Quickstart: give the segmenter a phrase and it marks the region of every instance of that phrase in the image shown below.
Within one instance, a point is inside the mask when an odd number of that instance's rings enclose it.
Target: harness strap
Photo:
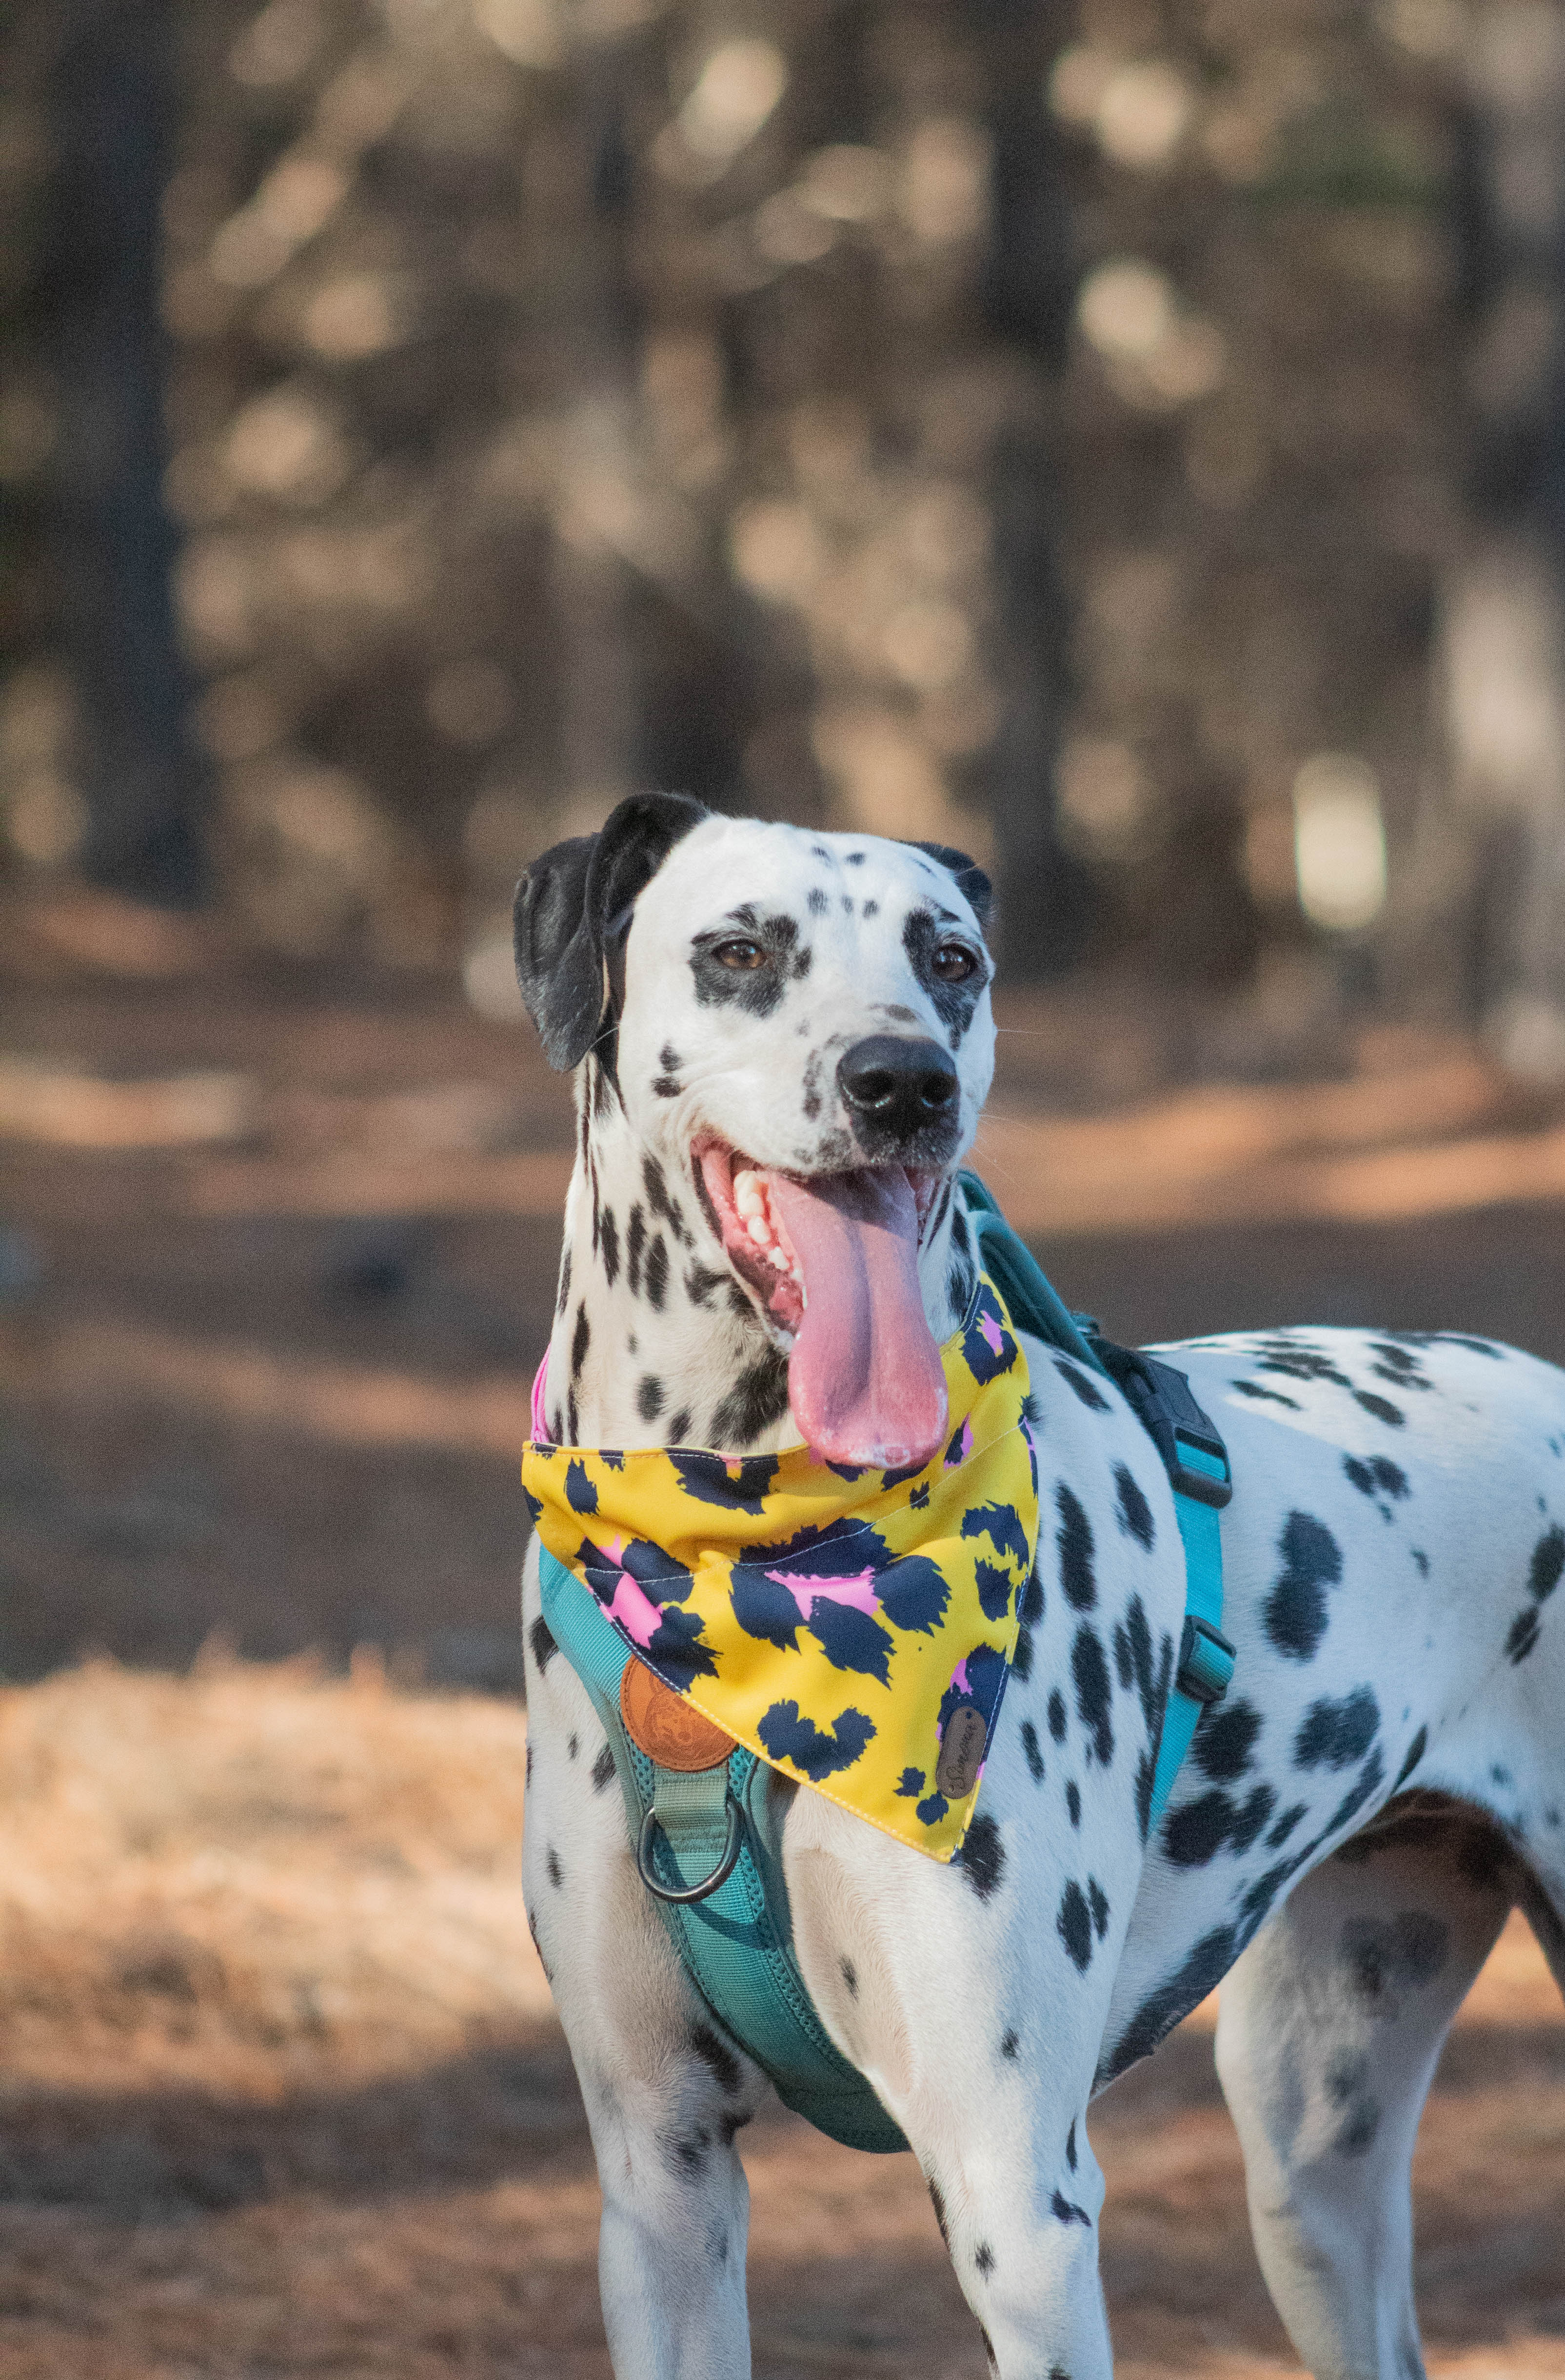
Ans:
[[[718,2022],[769,2075],[785,2105],[844,2144],[877,2152],[904,2150],[908,2144],[862,2074],[838,2052],[824,2031],[797,1966],[771,1801],[772,1772],[742,1745],[722,1765],[696,1774],[672,1772],[652,1762],[630,1739],[622,1722],[618,1688],[630,1655],[592,1596],[563,1563],[540,1546],[544,1621],[591,1698],[615,1760],[632,1845],[644,1846],[656,1905],[686,1972]],[[740,1850],[729,1875],[691,1903],[667,1900],[657,1890],[698,1888],[721,1865],[731,1840],[731,1804],[739,1813]]]
[[[1147,1836],[1157,1828],[1205,1706],[1224,1696],[1234,1670],[1234,1647],[1222,1633],[1223,1581],[1219,1512],[1231,1498],[1231,1479],[1224,1442],[1191,1391],[1187,1377],[1161,1360],[1108,1341],[1093,1322],[1070,1313],[978,1176],[965,1170],[959,1178],[986,1271],[1000,1290],[1014,1323],[1116,1382],[1153,1439],[1171,1478],[1185,1561],[1186,1608],[1179,1656],[1165,1711],[1148,1810]]]

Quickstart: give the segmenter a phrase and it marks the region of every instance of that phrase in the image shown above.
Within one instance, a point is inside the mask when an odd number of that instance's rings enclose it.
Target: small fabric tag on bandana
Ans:
[[[584,1450],[529,1440],[521,1470],[529,1507],[545,1547],[591,1591],[635,1658],[724,1732],[774,1767],[939,1861],[950,1861],[967,1829],[1016,1642],[1021,1597],[1033,1566],[1037,1529],[1037,1464],[1024,1410],[1028,1368],[998,1292],[981,1277],[962,1327],[940,1350],[951,1407],[947,1444],[924,1466],[895,1472],[828,1464],[805,1447],[741,1459],[698,1449]]]

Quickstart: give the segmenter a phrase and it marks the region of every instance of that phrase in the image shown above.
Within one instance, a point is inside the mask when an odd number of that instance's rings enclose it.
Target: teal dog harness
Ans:
[[[908,2144],[862,2074],[830,2042],[803,1980],[795,1951],[781,1853],[781,1820],[794,1787],[741,1744],[720,1766],[692,1774],[659,1767],[631,1738],[621,1717],[621,1684],[631,1654],[588,1589],[540,1544],[542,1617],[593,1703],[614,1759],[637,1868],[695,1988],[725,2031],[769,2076],[784,2104],[834,2140],[872,2152],[900,2151]],[[1017,1328],[1119,1386],[1154,1440],[1172,1485],[1186,1568],[1186,1615],[1154,1775],[1147,1834],[1156,1827],[1205,1706],[1223,1696],[1233,1671],[1234,1649],[1221,1633],[1222,1579],[1219,1513],[1232,1493],[1225,1448],[1181,1373],[1155,1358],[1104,1340],[1094,1323],[1071,1314],[977,1177],[967,1172],[961,1181],[983,1269],[998,1288]]]

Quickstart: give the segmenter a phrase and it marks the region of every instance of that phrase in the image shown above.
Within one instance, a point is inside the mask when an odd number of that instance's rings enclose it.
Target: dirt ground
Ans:
[[[90,909],[0,919],[0,1786],[8,1824],[0,1904],[0,2369],[8,2380],[290,2375],[606,2375],[594,2274],[597,2195],[578,2097],[529,1943],[516,1885],[524,1739],[514,1600],[523,1527],[515,1462],[551,1298],[570,1127],[566,1100],[524,1036],[430,980],[263,979],[204,941]],[[1073,995],[1010,1004],[985,1165],[1067,1296],[1127,1340],[1300,1318],[1486,1329],[1565,1361],[1559,1262],[1565,1165],[1560,1113],[1521,1099],[1459,1039],[1410,1033],[1346,1037],[1311,1084],[1272,1081],[1214,1026]],[[1434,2372],[1565,2375],[1565,2021],[1519,1922],[1499,1946],[1449,2045],[1422,2134],[1416,2185],[1420,2301]],[[748,2134],[757,2374],[977,2380],[984,2362],[910,2159],[855,2156],[774,2109]],[[1295,2370],[1249,2249],[1239,2155],[1212,2076],[1208,2010],[1098,2105],[1092,2131],[1110,2180],[1103,2262],[1122,2372],[1247,2375]]]

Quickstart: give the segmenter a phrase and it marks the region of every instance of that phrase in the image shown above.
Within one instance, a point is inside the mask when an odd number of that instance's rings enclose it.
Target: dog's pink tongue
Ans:
[[[801,1182],[777,1172],[768,1176],[771,1202],[805,1276],[806,1307],[790,1360],[789,1396],[794,1418],[807,1445],[827,1460],[867,1466],[897,1468],[928,1460],[944,1435],[948,1406],[941,1360],[925,1315],[917,1278],[917,1220],[914,1195],[904,1172],[864,1170]]]

